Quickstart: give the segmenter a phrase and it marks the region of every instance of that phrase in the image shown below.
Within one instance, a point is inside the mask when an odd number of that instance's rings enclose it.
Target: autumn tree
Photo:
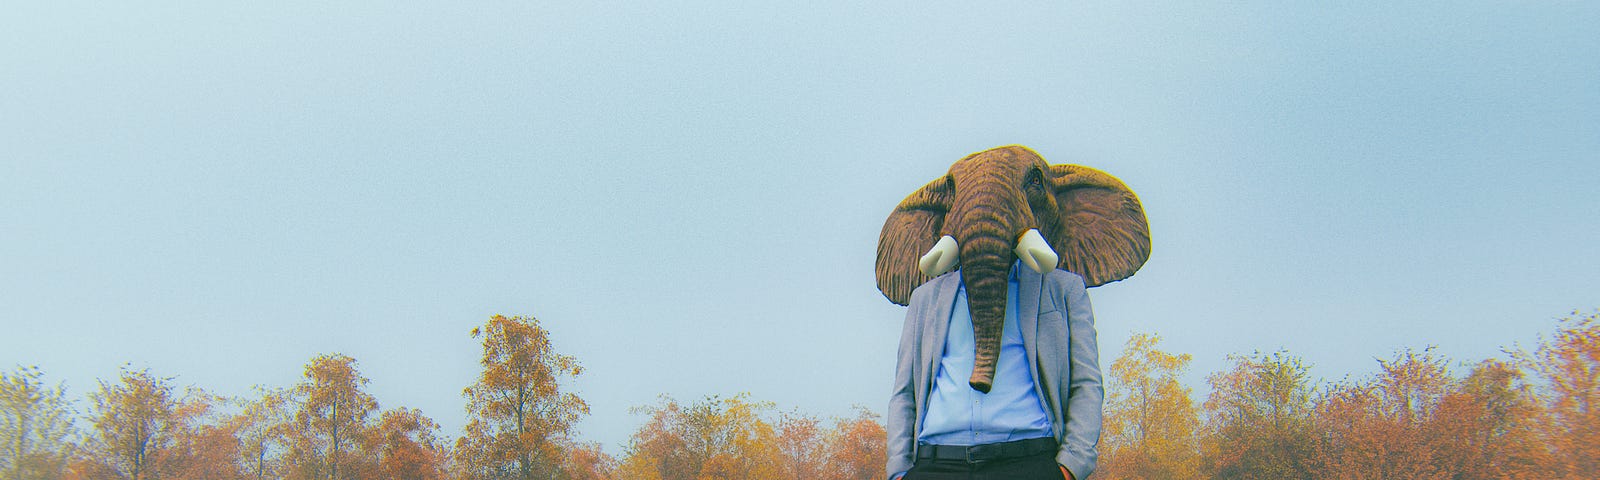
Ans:
[[[339,354],[315,356],[304,368],[303,380],[289,391],[289,402],[295,412],[283,431],[287,441],[285,456],[288,478],[311,480],[341,480],[371,477],[371,457],[361,448],[371,430],[371,417],[378,407],[376,400],[362,389],[368,382],[355,368],[355,359]]]
[[[1209,474],[1217,478],[1240,479],[1300,479],[1313,478],[1310,461],[1314,450],[1314,438],[1312,430],[1312,389],[1309,379],[1309,370],[1300,359],[1282,351],[1268,355],[1259,353],[1248,356],[1231,356],[1232,369],[1207,377],[1213,391],[1204,404],[1206,419],[1201,447]]]
[[[670,480],[718,479],[729,480],[783,478],[774,427],[761,418],[762,413],[773,408],[771,403],[749,401],[747,395],[741,394],[728,398],[710,396],[686,406],[664,396],[656,406],[635,408],[635,413],[647,413],[651,418],[633,435],[618,474],[634,478]]]
[[[226,399],[216,397],[198,389],[190,389],[176,407],[173,414],[173,440],[165,466],[165,473],[159,478],[171,480],[241,480],[245,478],[245,473],[239,462],[241,446],[235,426],[228,417],[220,414],[216,408],[226,404]]]
[[[1600,478],[1600,312],[1585,314],[1574,312],[1572,316],[1563,319],[1555,337],[1541,342],[1537,352],[1519,354],[1518,358],[1541,379],[1546,414],[1542,437],[1553,453],[1552,463],[1557,469],[1548,478]]]
[[[886,431],[876,414],[866,408],[858,408],[856,417],[837,419],[833,426],[824,434],[825,460],[822,472],[817,478],[828,480],[876,480],[884,478],[885,473],[883,467],[886,463]]]
[[[881,480],[886,459],[886,433],[876,414],[861,408],[854,417],[833,420],[829,425],[814,416],[794,411],[780,413],[774,422],[767,419],[775,406],[772,402],[751,401],[746,393],[732,397],[708,396],[690,404],[682,404],[668,396],[662,396],[656,405],[636,407],[633,412],[648,414],[649,418],[633,436],[623,458],[615,470],[615,478],[654,480],[760,480],[764,479]]]
[[[591,442],[572,442],[563,440],[560,449],[564,452],[561,470],[564,475],[564,480],[604,480],[614,478],[628,478],[614,476],[617,461],[612,457],[603,451],[600,444]]]
[[[482,326],[471,330],[471,336],[482,340],[482,370],[476,382],[464,390],[469,418],[465,434],[456,444],[460,476],[468,478],[511,478],[522,480],[559,478],[562,455],[558,440],[570,435],[573,424],[589,411],[586,403],[575,394],[561,391],[560,381],[581,375],[582,369],[575,358],[554,352],[547,331],[532,317],[494,315]]]
[[[1548,451],[1538,438],[1540,413],[1537,396],[1526,381],[1524,372],[1513,363],[1499,360],[1485,360],[1480,362],[1442,398],[1428,426],[1429,435],[1443,440],[1440,457],[1444,470],[1452,473],[1455,480],[1481,480],[1511,478],[1554,478]]]
[[[219,465],[204,465],[205,460],[218,460],[218,455],[212,455],[212,445],[189,436],[203,428],[198,422],[210,408],[212,397],[197,389],[191,389],[181,397],[175,394],[171,378],[154,376],[147,369],[135,370],[124,366],[117,383],[101,381],[99,391],[91,394],[92,407],[91,418],[93,429],[88,442],[89,461],[85,467],[91,476],[102,478],[122,478],[135,480],[161,478],[181,478],[192,472],[205,472],[226,468],[231,457],[223,456]],[[212,442],[223,441],[212,436]],[[206,454],[199,459],[196,454]]]
[[[157,470],[167,447],[171,445],[174,428],[172,419],[176,404],[169,378],[155,377],[146,370],[134,370],[124,367],[117,383],[100,382],[100,390],[90,395],[93,406],[92,420],[94,429],[90,444],[91,455],[99,460],[104,469],[103,474],[120,478],[138,480],[152,477],[152,470]]]
[[[446,455],[436,435],[439,426],[419,410],[402,408],[382,412],[375,434],[369,437],[374,444],[367,448],[378,453],[378,472],[381,478],[396,480],[437,480],[445,478],[444,466]]]
[[[61,478],[73,449],[66,439],[72,434],[72,407],[64,398],[65,389],[59,384],[52,387],[44,385],[42,372],[36,367],[18,367],[11,373],[0,372],[0,478],[11,480]]]
[[[699,478],[704,467],[714,455],[730,449],[720,432],[703,433],[692,431],[697,425],[689,421],[685,408],[672,398],[663,396],[656,406],[636,407],[631,412],[648,414],[649,418],[632,437],[619,470],[631,478],[659,480],[690,480]],[[696,444],[691,448],[691,437],[697,437]],[[716,399],[708,397],[703,403],[710,403]],[[703,421],[695,423],[702,425],[708,423]]]
[[[259,480],[270,478],[281,478],[284,466],[281,457],[286,445],[286,433],[291,425],[292,412],[288,408],[289,393],[281,390],[256,387],[257,398],[241,402],[239,411],[230,422],[240,444],[239,453],[239,462],[247,477]]]
[[[1369,381],[1332,386],[1318,403],[1316,429],[1321,437],[1317,446],[1316,464],[1323,475],[1387,479],[1415,479],[1450,478],[1443,456],[1444,440],[1432,434],[1439,406],[1452,385],[1446,362],[1426,349],[1421,353],[1405,350],[1392,359],[1380,360],[1381,372]]]
[[[1129,339],[1121,356],[1110,365],[1102,445],[1104,456],[1099,472],[1108,478],[1141,479],[1192,478],[1198,476],[1199,458],[1196,443],[1199,417],[1188,388],[1182,385],[1179,378],[1191,360],[1190,354],[1173,354],[1157,349],[1160,336],[1140,333]]]
[[[828,452],[823,441],[824,427],[819,419],[814,416],[803,414],[797,411],[782,413],[775,426],[776,434],[773,442],[778,458],[778,470],[784,478],[809,479],[818,478],[825,467],[824,463]]]

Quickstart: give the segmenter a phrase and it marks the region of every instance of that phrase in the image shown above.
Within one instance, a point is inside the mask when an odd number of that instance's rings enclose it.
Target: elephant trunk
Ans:
[[[1014,252],[1014,246],[1022,227],[1031,227],[1034,223],[1028,201],[1021,190],[1008,186],[1017,184],[1015,171],[1001,164],[989,165],[1007,159],[1000,157],[985,157],[953,166],[951,175],[954,179],[955,195],[948,224],[955,226],[954,233],[959,246],[959,257],[975,341],[975,360],[969,385],[976,390],[987,394],[992,387],[1001,349],[1010,271],[1017,258]]]
[[[1009,272],[1015,260],[1009,239],[998,231],[990,232],[986,231],[966,236],[968,240],[961,242],[962,278],[967,292],[969,313],[972,321],[975,344],[975,363],[968,385],[981,392],[988,393],[992,386],[1001,346],[1007,300]]]

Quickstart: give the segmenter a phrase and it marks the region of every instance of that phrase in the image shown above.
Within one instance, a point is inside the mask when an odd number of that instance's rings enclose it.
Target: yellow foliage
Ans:
[[[558,354],[553,349],[547,332],[534,317],[493,315],[483,326],[471,329],[471,336],[482,340],[482,370],[476,382],[462,391],[468,402],[469,423],[465,435],[456,443],[456,476],[464,478],[514,478],[524,480],[544,478],[562,469],[565,447],[561,440],[568,436],[574,423],[589,412],[588,404],[574,394],[560,390],[560,381],[580,375],[583,370],[574,357]]]
[[[1269,355],[1257,353],[1249,356],[1230,356],[1234,364],[1231,369],[1207,377],[1213,391],[1204,404],[1207,420],[1200,441],[1200,448],[1205,460],[1204,471],[1215,478],[1250,479],[1298,479],[1317,478],[1311,473],[1314,438],[1312,430],[1312,388],[1308,378],[1309,370],[1300,359],[1284,352],[1276,352]]]
[[[291,422],[283,425],[287,444],[285,461],[292,467],[288,469],[289,478],[343,480],[363,477],[372,467],[364,456],[363,444],[368,442],[373,429],[368,418],[378,410],[376,399],[362,389],[369,381],[355,369],[356,359],[340,354],[327,354],[314,357],[304,368],[302,382],[290,390],[290,406],[294,409]]]
[[[1543,381],[1544,406],[1547,410],[1542,438],[1552,452],[1551,464],[1556,466],[1549,478],[1580,479],[1600,478],[1600,312],[1585,314],[1574,312],[1572,316],[1561,320],[1562,326],[1553,338],[1542,342],[1539,349],[1533,354],[1520,354],[1519,359]]]
[[[62,475],[73,450],[68,438],[72,432],[71,406],[64,396],[65,389],[59,384],[53,387],[44,385],[42,372],[36,367],[19,367],[12,373],[0,372],[0,478],[12,479],[33,478],[55,478]]]
[[[1101,448],[1107,458],[1098,469],[1102,478],[1143,479],[1194,478],[1200,462],[1195,442],[1199,422],[1198,413],[1190,397],[1190,389],[1181,384],[1178,378],[1192,360],[1189,354],[1172,354],[1158,349],[1159,335],[1137,334],[1130,338],[1121,356],[1113,362],[1110,368]]]
[[[784,413],[774,424],[764,417],[775,406],[771,403],[750,401],[745,393],[729,398],[710,396],[686,406],[664,395],[656,405],[636,408],[635,412],[648,414],[651,418],[634,435],[625,458],[618,470],[620,478],[650,478],[664,480],[753,480],[799,478],[821,480],[873,480],[882,478],[885,460],[883,427],[870,412],[862,411],[856,418],[836,420],[832,427],[824,429],[817,418],[797,413]]]

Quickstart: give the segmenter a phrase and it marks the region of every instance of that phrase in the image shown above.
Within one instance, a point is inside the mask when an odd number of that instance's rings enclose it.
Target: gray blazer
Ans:
[[[1078,479],[1086,479],[1098,463],[1096,449],[1101,430],[1103,391],[1093,316],[1084,281],[1079,275],[1058,269],[1043,276],[1027,268],[1018,268],[1018,319],[1037,394],[1045,402],[1055,438],[1061,444],[1055,459]],[[940,359],[960,278],[955,271],[932,279],[913,291],[903,329],[887,418],[887,471],[890,476],[911,469],[915,458],[916,442]]]

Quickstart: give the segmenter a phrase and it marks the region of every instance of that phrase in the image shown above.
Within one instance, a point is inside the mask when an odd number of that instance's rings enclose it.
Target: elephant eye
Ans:
[[[1023,189],[1030,194],[1044,194],[1044,188],[1042,178],[1042,173],[1036,168],[1030,170],[1024,180]]]

